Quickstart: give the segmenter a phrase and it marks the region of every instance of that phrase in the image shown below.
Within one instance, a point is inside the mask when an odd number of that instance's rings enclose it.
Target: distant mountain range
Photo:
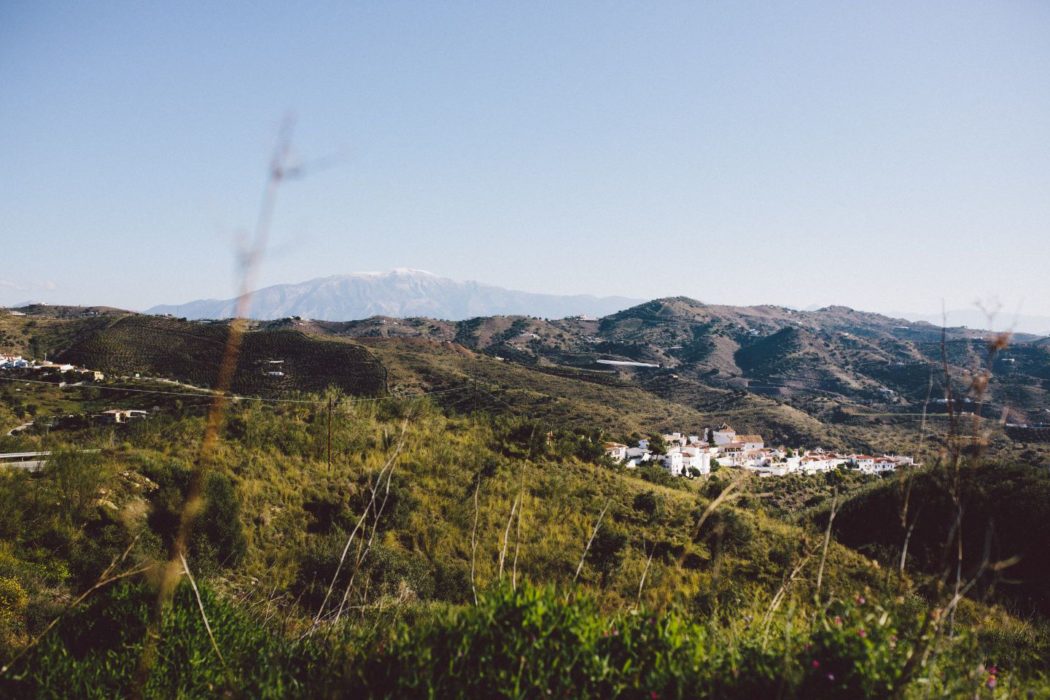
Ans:
[[[950,327],[964,326],[977,329],[986,328],[999,331],[1006,330],[1016,332],[1036,334],[1046,336],[1050,335],[1050,317],[999,312],[992,317],[979,309],[952,309],[943,314],[926,314],[903,312],[896,312],[889,315],[906,319],[910,321],[926,321],[938,326],[946,324]]]
[[[567,296],[516,291],[470,281],[464,282],[442,277],[420,270],[397,269],[381,273],[360,273],[320,278],[296,284],[281,284],[258,290],[252,295],[250,318],[268,320],[297,316],[316,320],[345,321],[379,316],[398,317],[425,317],[455,321],[482,316],[507,315],[528,315],[546,318],[563,318],[576,315],[600,317],[628,308],[644,300],[623,297]],[[220,319],[234,316],[237,300],[235,298],[222,300],[198,300],[176,305],[159,305],[146,310],[147,314],[168,314],[189,319]]]

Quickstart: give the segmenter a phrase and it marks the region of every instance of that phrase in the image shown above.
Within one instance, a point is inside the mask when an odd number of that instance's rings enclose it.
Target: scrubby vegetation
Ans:
[[[1041,687],[1039,654],[1048,644],[1044,626],[976,602],[962,606],[951,637],[929,621],[930,601],[921,585],[912,585],[834,540],[824,552],[820,522],[789,523],[769,500],[766,483],[721,473],[708,480],[662,482],[644,469],[633,474],[604,462],[599,446],[603,437],[517,417],[449,415],[427,401],[362,401],[334,394],[329,469],[327,396],[310,403],[237,404],[226,415],[221,444],[203,485],[207,497],[188,544],[188,563],[201,592],[200,607],[186,578],[162,618],[155,654],[146,645],[159,572],[175,532],[204,429],[204,417],[174,409],[132,426],[39,436],[42,445],[58,450],[40,474],[0,472],[0,643],[8,668],[0,677],[7,695],[110,696],[142,691],[147,695],[342,696],[608,696],[642,697],[867,696],[992,692],[988,683],[1003,688]],[[851,486],[822,478],[811,498]],[[842,508],[842,540],[849,541],[849,509]],[[208,637],[202,607],[215,635]]]
[[[369,613],[363,622],[323,637],[288,639],[271,617],[229,603],[206,589],[202,596],[222,659],[218,660],[189,586],[182,587],[163,620],[161,653],[143,680],[135,681],[153,596],[148,586],[121,583],[106,591],[57,628],[0,686],[9,693],[61,697],[111,697],[128,694],[140,681],[145,695],[195,697],[231,694],[262,698],[295,697],[602,697],[653,698],[686,697],[874,697],[936,695],[1000,697],[1023,688],[1020,678],[993,663],[974,663],[976,648],[967,634],[956,637],[914,678],[907,663],[925,641],[914,606],[891,602],[888,607],[860,596],[831,602],[809,615],[798,609],[764,620],[756,616],[698,621],[677,611],[655,611],[639,608],[608,614],[587,594],[568,597],[561,590],[524,584],[514,590],[505,586],[483,594],[477,606],[429,605]],[[760,616],[760,605],[748,609]]]
[[[1046,506],[1050,500],[1045,469],[983,456],[987,441],[925,435],[931,464],[898,477],[866,477],[850,470],[763,480],[728,468],[698,479],[676,479],[660,468],[624,469],[605,458],[601,443],[711,422],[712,416],[732,415],[781,435],[890,446],[908,437],[900,424],[846,412],[837,400],[811,400],[812,412],[660,369],[643,381],[552,364],[518,340],[543,324],[503,318],[435,329],[480,348],[516,349],[528,367],[475,353],[445,340],[342,336],[350,331],[277,322],[245,334],[239,366],[226,388],[258,397],[229,402],[160,381],[117,381],[62,388],[55,382],[0,385],[0,428],[36,418],[30,430],[0,439],[2,449],[52,451],[40,473],[0,469],[0,695],[14,697],[214,696],[253,697],[997,697],[1050,694]],[[137,317],[108,311],[65,318],[60,309],[7,330],[11,339],[110,362],[106,370],[209,383],[229,326]],[[780,309],[749,317],[750,331],[728,325],[687,300],[671,300],[596,322],[624,356],[635,357],[685,311],[703,316],[660,341],[681,345],[673,352],[715,365],[734,356],[775,373],[781,345],[750,333],[776,334]],[[60,418],[94,413],[113,405],[149,409],[149,419],[119,425]],[[805,330],[788,361],[803,360],[823,335]],[[840,422],[832,429],[815,417],[838,412]],[[567,334],[573,321],[544,325]],[[286,360],[281,371],[262,366],[270,360]]]
[[[60,346],[57,357],[63,361],[119,375],[140,374],[177,380],[199,386],[213,386],[229,329],[226,322],[196,323],[170,318],[135,315],[126,315],[112,320],[104,327],[82,335],[65,347]],[[385,391],[383,370],[362,346],[311,338],[294,329],[282,329],[245,333],[237,370],[230,387],[234,392],[271,395],[292,390],[319,391],[331,385],[352,393],[375,394]]]

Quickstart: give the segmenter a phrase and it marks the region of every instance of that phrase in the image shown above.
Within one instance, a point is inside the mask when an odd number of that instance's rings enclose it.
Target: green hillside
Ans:
[[[967,580],[977,577],[975,597],[986,596],[1005,604],[1022,615],[1050,616],[1050,471],[1029,466],[983,463],[963,466],[957,474],[949,469],[932,469],[918,474],[908,489],[891,479],[852,497],[842,507],[835,521],[836,537],[841,543],[879,559],[884,566],[897,567],[907,529],[913,527],[907,551],[908,566],[930,575],[940,575],[949,570],[954,578],[958,553],[944,550],[956,525],[953,489],[957,489],[964,514],[958,526],[964,532],[960,575]],[[994,563],[1009,561],[1016,557],[1016,561],[1001,571],[992,570]],[[907,525],[901,525],[901,512],[905,512]]]
[[[193,323],[170,318],[129,315],[114,319],[104,327],[81,335],[55,353],[55,359],[121,376],[138,374],[176,380],[203,387],[213,387],[230,328],[225,322]],[[384,390],[383,370],[369,353],[359,345],[319,340],[294,330],[250,330],[243,336],[236,373],[231,387],[234,392],[267,396],[296,391],[317,391],[331,385],[355,394],[376,395]]]
[[[822,529],[766,515],[760,479],[657,482],[603,462],[596,437],[560,425],[537,436],[537,422],[483,414],[451,416],[430,402],[337,400],[333,413],[332,468],[327,463],[327,404],[236,404],[226,418],[222,446],[205,481],[207,500],[189,545],[189,558],[226,668],[214,652],[189,589],[182,590],[164,618],[158,649],[144,680],[147,695],[175,687],[192,696],[208,688],[255,696],[307,696],[416,695],[438,688],[442,695],[469,697],[483,687],[529,696],[549,688],[618,695],[713,693],[727,698],[779,691],[788,697],[877,697],[898,688],[908,696],[924,693],[928,683],[952,693],[982,688],[989,675],[975,669],[993,659],[1004,688],[1039,687],[1037,655],[1047,639],[1007,613],[968,602],[958,612],[966,633],[935,642],[922,631],[927,603],[920,588],[904,590],[868,557],[834,541],[824,554]],[[8,603],[0,623],[5,659],[28,649],[0,679],[7,695],[124,695],[135,690],[155,594],[148,576],[97,590],[37,645],[27,646],[70,598],[91,588],[116,560],[122,572],[164,560],[203,434],[203,418],[169,413],[129,427],[115,446],[109,429],[50,435],[51,445],[101,446],[100,454],[63,453],[39,478],[0,472],[1,589]],[[905,674],[908,658],[936,643],[937,661]]]
[[[947,406],[922,413],[863,389],[878,376],[918,382],[922,333],[906,347],[875,318],[836,308],[820,312],[827,328],[775,306],[736,312],[675,298],[599,320],[501,317],[454,324],[417,319],[322,324],[292,319],[249,326],[231,390],[266,400],[233,402],[220,416],[218,437],[201,459],[210,394],[171,387],[170,381],[212,386],[230,326],[104,310],[44,309],[3,320],[4,342],[108,373],[105,381],[78,385],[26,382],[29,374],[11,374],[0,392],[0,421],[13,427],[32,417],[39,425],[0,441],[8,451],[54,450],[44,472],[0,469],[0,667],[0,692],[7,696],[154,696],[174,687],[185,696],[363,697],[596,695],[630,697],[854,697],[985,696],[1045,691],[1050,635],[1045,558],[1048,448],[974,416],[955,423],[966,439],[948,433]],[[602,442],[670,430],[699,430],[727,421],[772,443],[909,452],[919,449],[921,418],[924,466],[909,483],[847,471],[769,480],[728,468],[700,479],[673,479],[660,468],[625,470],[603,457]],[[161,565],[168,560],[194,483],[204,494],[185,549],[198,591],[179,586],[170,605],[156,606]],[[1041,347],[1024,345],[1008,355],[996,393],[1022,386],[1041,370]],[[118,426],[87,419],[113,407],[148,409],[149,418]],[[976,357],[984,341],[956,337],[951,367]],[[944,575],[956,536],[958,514],[964,544],[956,578]],[[975,463],[955,474],[936,467],[944,450]],[[595,363],[606,357],[651,361],[660,367],[635,368]],[[903,575],[898,564],[907,524],[914,523]],[[758,379],[790,388],[771,392],[747,384]],[[1011,467],[975,461],[982,452]],[[912,504],[901,526],[901,498]],[[828,530],[831,503],[841,504]]]

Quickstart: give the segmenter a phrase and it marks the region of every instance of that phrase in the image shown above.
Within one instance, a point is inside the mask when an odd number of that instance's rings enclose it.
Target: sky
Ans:
[[[404,3],[59,3],[13,0],[0,6],[0,305],[32,300],[132,308],[234,295],[238,244],[254,226],[272,150],[285,115],[294,115],[293,149],[304,175],[280,187],[268,250],[259,269],[259,286],[345,273],[406,267],[528,291],[651,298],[681,294],[711,303],[810,306],[841,304],[864,310],[927,313],[991,303],[1009,314],[1050,316],[1050,4],[1043,2],[730,3],[726,2]]]

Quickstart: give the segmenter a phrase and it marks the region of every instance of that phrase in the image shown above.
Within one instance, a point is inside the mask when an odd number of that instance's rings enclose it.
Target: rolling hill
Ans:
[[[1013,423],[1045,422],[1050,406],[1050,346],[1038,336],[1015,335],[1005,348],[989,356],[990,333],[964,328],[943,329],[838,307],[802,312],[775,306],[725,307],[679,297],[647,302],[598,319],[579,317],[549,320],[531,316],[488,316],[459,321],[381,316],[349,322],[293,318],[250,322],[234,391],[271,395],[336,386],[352,394],[443,392],[471,385],[470,401],[452,391],[435,399],[458,411],[482,407],[492,411],[532,415],[544,420],[602,427],[617,434],[706,424],[730,418],[776,442],[889,450],[915,438],[922,416],[945,417],[945,362],[961,410],[974,410],[978,404],[966,404],[971,378],[988,368],[993,372],[982,411]],[[51,357],[117,374],[142,374],[210,386],[226,332],[226,322],[192,321],[109,310],[42,306],[23,309],[24,316],[4,316],[0,328],[4,349],[48,352]],[[995,440],[1010,443],[1003,431],[988,422]]]

